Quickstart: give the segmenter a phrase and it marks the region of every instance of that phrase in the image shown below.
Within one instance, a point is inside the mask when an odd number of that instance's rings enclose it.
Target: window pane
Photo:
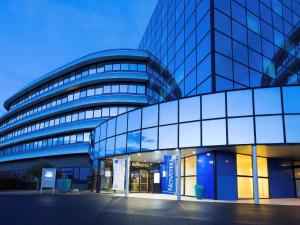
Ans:
[[[300,87],[284,87],[283,90],[284,111],[286,113],[299,113],[300,111],[300,100],[299,102],[300,96]]]
[[[285,119],[285,125],[286,139],[287,143],[300,143],[300,116],[298,115],[289,115],[284,117]]]
[[[196,176],[194,177],[185,177],[185,195],[190,196],[195,196],[195,188],[194,188],[197,183],[196,182]]]
[[[115,129],[116,119],[114,118],[108,121],[107,132],[107,137],[111,137],[111,136],[115,135]]]
[[[229,92],[227,94],[227,104],[228,116],[238,116],[251,115],[253,114],[252,99],[252,91],[250,90],[245,90],[241,91],[237,91]]]
[[[221,120],[216,120],[202,121],[202,138],[203,144],[204,146],[213,145],[225,145],[226,143],[226,126],[225,119],[219,119]]]
[[[142,127],[144,128],[148,127],[157,126],[158,122],[158,105],[155,105],[151,106],[143,108],[143,116]]]
[[[188,98],[180,100],[179,103],[180,122],[191,121],[196,120],[200,120],[200,97],[198,96],[196,97]]]
[[[138,131],[134,132],[128,133],[127,142],[127,151],[128,153],[135,152],[139,152],[140,150],[140,131]]]
[[[142,138],[141,149],[142,151],[155,150],[157,149],[158,130],[158,129],[159,128],[149,128],[151,129],[146,129],[142,131]]]
[[[123,133],[127,131],[127,114],[124,114],[117,117],[117,124],[116,133],[119,134]]]
[[[267,158],[259,157],[257,157],[258,174],[259,177],[268,177],[268,171]]]
[[[280,88],[267,88],[263,89],[255,89],[254,91],[255,105],[255,113],[258,114],[272,114],[281,113],[281,101]]]
[[[270,181],[266,178],[258,178],[258,182],[259,194],[259,198],[269,198],[269,182],[267,181]]]
[[[114,155],[114,147],[115,143],[115,139],[114,137],[112,138],[107,139],[106,146],[106,156],[109,156]]]
[[[178,125],[173,125],[169,126],[164,126],[159,128],[159,147],[160,149],[177,148],[178,129]]]
[[[136,130],[141,128],[141,111],[140,109],[138,110],[133,111],[129,113],[128,114],[128,131]]]
[[[116,144],[115,153],[116,155],[121,154],[125,154],[126,152],[126,134],[124,134],[122,135],[116,136]]]
[[[216,118],[221,117],[225,117],[225,94],[223,93],[217,93],[219,94],[214,94],[206,95],[202,96],[202,119]]]
[[[179,133],[180,137],[179,142],[179,146],[182,147],[196,147],[201,145],[201,141],[200,128],[200,122],[191,122],[193,123],[188,123],[180,124]]]
[[[282,117],[280,116],[264,116],[262,117],[256,117],[256,139],[257,143],[282,143],[283,141],[283,134]]]
[[[250,144],[254,143],[254,134],[253,119],[252,117],[250,118],[240,118],[228,119],[228,138],[229,144]]]
[[[251,156],[247,155],[236,154],[237,160],[237,175],[250,176],[252,176],[252,160]]]
[[[173,102],[169,102],[160,104],[160,111],[159,109],[160,116],[159,114],[160,125],[175,123],[179,122],[178,121],[178,101],[171,101]]]
[[[188,176],[192,175],[196,175],[196,156],[193,156],[185,158],[185,175]]]
[[[248,177],[238,177],[238,197],[239,199],[246,198],[253,198],[253,179]]]

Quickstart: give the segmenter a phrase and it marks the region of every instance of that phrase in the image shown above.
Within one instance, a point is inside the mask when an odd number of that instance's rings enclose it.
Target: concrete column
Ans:
[[[101,168],[101,159],[98,159],[98,165],[96,179],[96,193],[100,193],[101,185],[101,172],[100,174],[101,170],[100,172]]]
[[[253,179],[253,186],[254,198],[254,202],[255,204],[259,204],[259,194],[258,177],[257,160],[257,150],[256,146],[252,146],[252,163]]]
[[[181,151],[182,150],[178,149],[176,157],[176,163],[177,177],[176,190],[177,200],[180,201],[181,199]]]
[[[130,156],[128,155],[126,156],[125,169],[125,197],[128,198],[129,190],[130,174]]]

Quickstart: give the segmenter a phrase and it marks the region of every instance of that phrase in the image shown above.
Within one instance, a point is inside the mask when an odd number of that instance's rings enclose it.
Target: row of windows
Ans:
[[[272,143],[300,143],[300,103],[296,100],[300,98],[300,86],[282,88],[282,94],[280,88],[263,88],[251,90],[245,90],[199,96],[164,103],[143,108],[121,115],[109,120],[96,128],[95,135],[95,139],[98,144],[98,149],[106,149],[106,154],[119,154],[127,152],[145,151],[150,150],[203,146],[223,145],[250,144],[257,143],[261,144]],[[287,115],[282,116],[283,112]]]
[[[88,119],[99,118],[112,117],[134,109],[134,107],[119,107],[115,106],[113,107],[103,107],[95,109],[82,110],[80,111],[71,113],[66,115],[58,116],[29,125],[26,126],[4,135],[5,136],[0,136],[0,142],[6,141],[18,136],[35,131],[59,125],[73,122]]]
[[[128,62],[118,62],[114,63],[108,62],[110,63],[105,63],[91,66],[82,70],[77,71],[70,74],[65,75],[41,87],[34,91],[29,94],[22,97],[12,104],[11,108],[14,108],[33,98],[50,90],[59,86],[66,84],[75,80],[80,79],[89,75],[93,75],[106,72],[117,71],[138,71],[145,72],[146,70],[146,65],[144,64],[140,64]]]
[[[3,149],[0,150],[0,156],[7,156],[13,154],[25,153],[34,150],[36,150],[44,148],[49,148],[63,145],[88,142],[90,141],[90,132],[83,132],[85,133],[80,133],[51,138],[39,140],[39,141],[30,142],[18,145]]]
[[[57,98],[54,99],[42,104],[27,111],[19,114],[18,115],[11,118],[7,121],[1,124],[0,128],[2,128],[11,124],[26,117],[47,109],[49,109],[53,107],[80,99],[92,96],[96,96],[106,94],[116,94],[120,93],[137,94],[145,94],[145,86],[143,85],[125,84],[121,84],[119,85],[103,85],[90,88],[86,88],[75,91],[61,97]]]

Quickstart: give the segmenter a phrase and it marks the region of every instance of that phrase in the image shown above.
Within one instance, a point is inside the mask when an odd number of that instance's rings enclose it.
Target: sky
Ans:
[[[157,0],[8,0],[0,2],[0,25],[1,29],[0,36],[0,114],[7,112],[3,107],[4,101],[25,85],[37,78],[73,60],[90,53],[106,49],[121,48],[137,48],[155,7]]]

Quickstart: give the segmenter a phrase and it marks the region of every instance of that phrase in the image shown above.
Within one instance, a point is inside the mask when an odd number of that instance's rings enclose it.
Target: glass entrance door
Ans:
[[[131,192],[139,192],[140,190],[140,174],[139,170],[132,170],[131,173]]]
[[[140,172],[140,192],[148,192],[149,190],[149,171],[147,170],[141,169]]]

